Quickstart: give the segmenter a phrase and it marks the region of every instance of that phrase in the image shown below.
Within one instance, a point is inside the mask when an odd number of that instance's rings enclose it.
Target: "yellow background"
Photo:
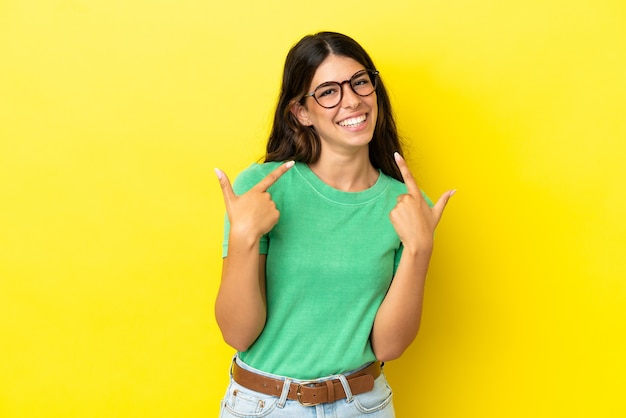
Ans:
[[[449,187],[458,189],[437,232],[437,245],[429,278],[422,332],[403,358],[386,365],[399,417],[620,417],[626,415],[626,222],[626,162],[626,4],[620,0],[545,0],[294,2],[159,0],[1,0],[0,9],[0,413],[3,418],[45,417],[215,417],[226,384],[231,351],[221,340],[212,312],[219,279],[223,202],[212,168],[220,167],[232,176],[262,156],[286,52],[302,35],[320,30],[337,30],[353,36],[371,53],[390,91],[413,170],[424,190],[435,198]]]

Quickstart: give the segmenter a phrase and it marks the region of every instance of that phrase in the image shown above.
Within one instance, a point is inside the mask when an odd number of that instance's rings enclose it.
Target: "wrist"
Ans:
[[[232,246],[233,244],[247,247],[251,247],[257,244],[261,238],[262,234],[255,233],[251,232],[250,228],[236,225],[232,225],[229,234],[229,246]]]
[[[431,242],[419,244],[420,245],[409,245],[403,244],[403,256],[405,255],[418,260],[429,260],[433,250],[433,245],[432,240]]]

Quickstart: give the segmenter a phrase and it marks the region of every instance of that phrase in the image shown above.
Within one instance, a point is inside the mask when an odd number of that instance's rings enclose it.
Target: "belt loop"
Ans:
[[[280,409],[284,408],[286,403],[289,392],[291,386],[292,380],[288,378],[285,378],[283,385],[282,391],[278,402],[277,407],[282,408]]]
[[[330,403],[334,403],[335,401],[335,394],[334,385],[332,380],[326,380],[325,383],[327,387],[327,402]]]
[[[237,358],[238,354],[237,353],[233,356],[229,370],[230,379],[232,380],[233,378],[233,368]]]
[[[349,384],[346,378],[343,374],[341,374],[337,375],[337,377],[340,381],[343,387],[344,391],[346,395],[346,403],[350,403],[353,399],[353,395]]]

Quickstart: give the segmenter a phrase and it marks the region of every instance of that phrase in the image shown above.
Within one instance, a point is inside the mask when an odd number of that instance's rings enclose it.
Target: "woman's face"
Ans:
[[[322,153],[331,150],[344,153],[348,152],[352,153],[367,147],[373,136],[377,118],[377,98],[375,92],[367,96],[361,96],[355,93],[347,82],[342,87],[342,98],[337,106],[329,109],[319,105],[313,97],[306,97],[304,105],[295,105],[293,111],[303,125],[313,126],[319,136],[322,143]],[[351,58],[331,54],[320,64],[315,73],[308,91],[312,92],[321,84],[332,81],[340,83],[351,78],[354,74],[367,68]]]

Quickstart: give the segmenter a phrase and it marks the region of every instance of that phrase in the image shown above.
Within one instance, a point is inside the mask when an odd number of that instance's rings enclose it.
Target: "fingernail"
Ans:
[[[214,168],[214,170],[219,180],[220,178],[220,181],[223,177],[223,175],[222,171],[217,168]]]
[[[453,189],[450,193],[450,197],[451,197],[456,193],[456,189]]]
[[[399,153],[398,152],[394,152],[394,158],[397,160],[399,160],[401,157]]]
[[[287,168],[291,168],[295,163],[296,162],[292,160],[292,161],[287,162],[285,165]]]

